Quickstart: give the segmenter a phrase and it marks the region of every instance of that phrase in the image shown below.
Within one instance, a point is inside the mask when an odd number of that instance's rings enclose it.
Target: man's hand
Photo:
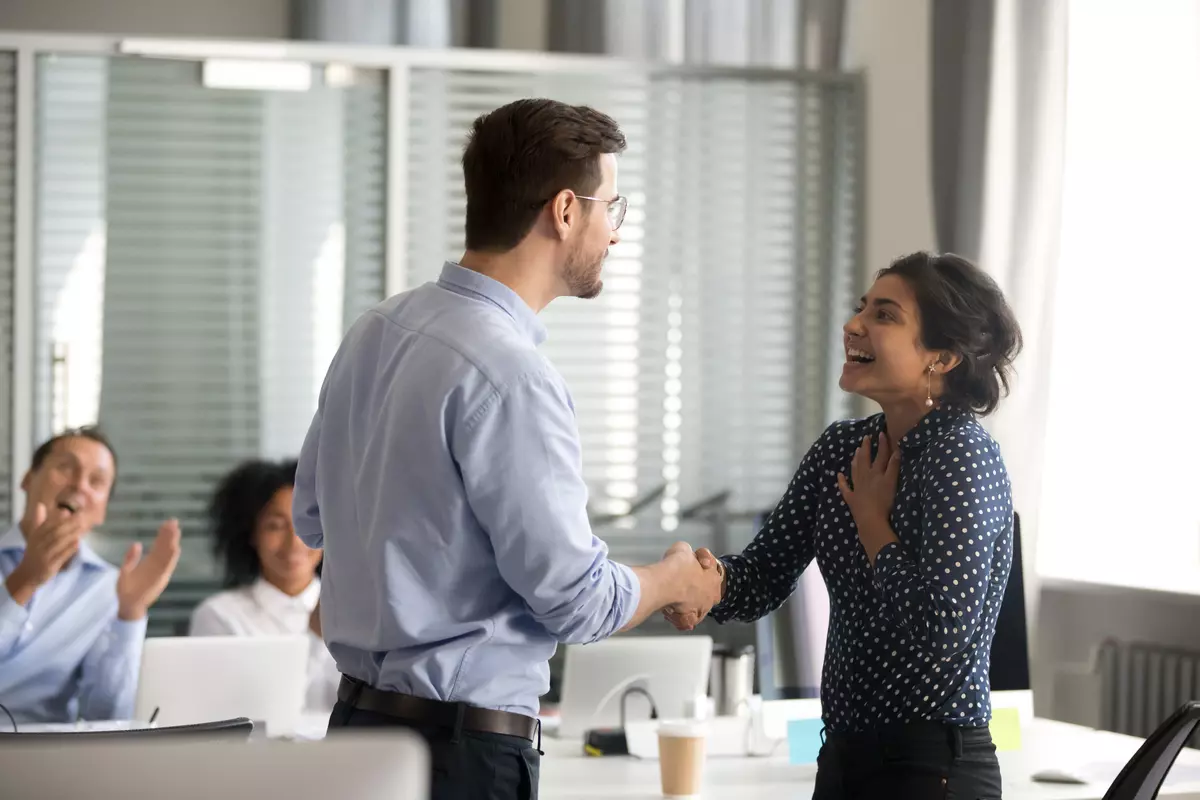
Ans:
[[[20,605],[27,604],[36,590],[55,576],[68,561],[78,552],[81,540],[86,531],[86,522],[65,509],[56,509],[49,514],[44,504],[38,503],[35,508],[34,529],[27,535],[26,548],[22,559],[6,581],[6,587],[13,598]]]
[[[117,583],[117,591],[119,606],[118,615],[121,620],[131,621],[143,618],[165,588],[176,566],[180,553],[180,528],[177,520],[172,519],[163,523],[148,553],[143,559],[141,542],[132,544],[126,554]]]
[[[720,602],[724,591],[723,575],[716,558],[706,547],[692,553],[690,546],[683,543],[675,543],[664,558],[686,560],[686,564],[681,564],[684,583],[683,587],[685,599],[664,609],[663,614],[677,630],[689,631],[695,628],[707,615],[713,606]]]

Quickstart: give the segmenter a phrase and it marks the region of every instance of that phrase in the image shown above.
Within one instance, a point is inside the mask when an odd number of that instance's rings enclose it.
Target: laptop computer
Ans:
[[[237,637],[233,636],[148,638],[145,642],[135,703],[135,717],[139,720],[155,719],[156,724],[165,726],[193,724],[238,717],[265,723],[268,735],[288,734],[300,724],[306,691],[309,644],[307,635],[288,636]]]
[[[587,645],[570,645],[566,652],[558,734],[561,738],[578,738],[591,728],[616,727],[621,723],[621,696],[631,687],[649,694],[660,719],[677,719],[696,716],[698,702],[703,702],[707,695],[714,642],[710,637],[697,635],[676,635],[667,637],[629,636]],[[629,720],[644,720],[650,716],[650,704],[640,692],[630,695],[626,704]]]

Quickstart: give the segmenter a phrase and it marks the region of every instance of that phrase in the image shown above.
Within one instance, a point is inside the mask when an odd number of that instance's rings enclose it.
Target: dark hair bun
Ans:
[[[968,408],[983,415],[991,413],[1010,389],[1014,361],[1022,347],[1022,335],[1016,318],[996,282],[981,269],[965,258],[954,254],[933,254],[921,251],[901,258],[880,272],[879,276],[891,274],[903,278],[914,291],[919,309],[923,344],[927,349],[951,351],[961,357],[961,363],[946,374],[942,401]]]

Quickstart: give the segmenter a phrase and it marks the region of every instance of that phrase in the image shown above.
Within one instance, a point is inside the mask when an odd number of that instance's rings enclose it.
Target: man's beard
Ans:
[[[592,299],[599,295],[603,287],[601,272],[604,255],[594,258],[585,258],[583,254],[577,251],[569,258],[563,268],[563,279],[567,286],[569,295],[583,299]]]

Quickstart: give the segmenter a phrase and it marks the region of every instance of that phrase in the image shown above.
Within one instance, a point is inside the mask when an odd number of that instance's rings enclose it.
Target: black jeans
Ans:
[[[377,727],[404,727],[421,734],[430,747],[432,769],[431,784],[431,800],[537,800],[540,754],[528,739],[500,734],[461,731],[457,737],[452,729],[418,725],[387,715],[352,708],[339,701],[331,713],[328,736],[337,735],[338,730]]]
[[[960,800],[999,800],[1001,796],[1001,775],[994,745],[988,728],[965,728],[930,722],[917,722],[882,731],[853,734],[828,734],[820,751],[814,800],[931,800],[945,798]]]

